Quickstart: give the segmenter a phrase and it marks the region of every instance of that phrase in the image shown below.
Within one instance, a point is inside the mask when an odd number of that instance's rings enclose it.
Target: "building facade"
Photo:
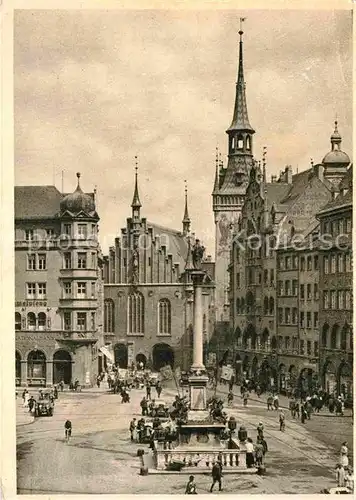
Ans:
[[[321,383],[325,390],[331,393],[336,391],[352,398],[353,386],[353,303],[352,230],[352,168],[350,167],[347,174],[341,182],[333,200],[318,213],[320,224],[321,235],[327,243],[320,248],[320,274],[319,278],[320,300],[320,367]]]
[[[316,214],[331,202],[340,185],[340,180],[345,177],[350,160],[340,149],[341,139],[338,133],[337,126],[331,138],[332,150],[321,163],[295,175],[288,165],[278,178],[272,177],[271,182],[266,182],[266,168],[256,163],[251,172],[244,203],[231,248],[230,279],[230,328],[231,336],[230,349],[238,373],[254,379],[266,388],[273,388],[284,391],[297,388],[302,392],[308,392],[320,383],[322,370],[320,366],[320,325],[325,323],[320,307],[320,298],[323,292],[320,275],[321,263],[320,229]],[[346,375],[349,369],[345,367],[342,372]],[[347,328],[353,323],[346,320]],[[337,370],[338,364],[329,370]],[[337,162],[333,156],[336,150]],[[324,315],[330,313],[326,308]]]
[[[173,230],[147,221],[141,214],[141,203],[139,198],[136,172],[135,186],[132,206],[132,216],[127,219],[126,227],[122,229],[120,237],[115,239],[115,245],[104,259],[104,334],[106,347],[111,353],[117,365],[124,368],[142,360],[145,366],[158,370],[167,364],[188,371],[192,361],[193,301],[193,289],[185,271],[189,244],[193,244],[191,235],[186,193],[182,232]],[[209,340],[214,323],[213,319],[214,311],[213,307],[214,291],[213,275],[214,265],[208,260],[202,264],[207,273],[203,289],[203,327],[205,344]]]
[[[242,208],[249,178],[249,174],[254,162],[253,157],[253,136],[255,132],[249,121],[246,102],[243,60],[243,43],[242,39],[243,31],[240,30],[238,76],[236,86],[236,94],[232,122],[226,132],[228,136],[228,161],[225,167],[217,155],[216,162],[216,170],[214,186],[212,196],[215,227],[215,277],[216,289],[215,293],[216,327],[216,335],[223,335],[229,324],[229,270],[232,234]]]
[[[92,385],[98,372],[98,350],[102,341],[101,315],[103,300],[103,292],[101,276],[102,259],[97,236],[99,217],[96,211],[94,193],[86,194],[81,190],[78,173],[78,185],[73,194],[61,194],[55,186],[15,186],[15,328],[16,350],[16,385],[51,385],[63,381],[67,384],[76,379],[83,385]]]

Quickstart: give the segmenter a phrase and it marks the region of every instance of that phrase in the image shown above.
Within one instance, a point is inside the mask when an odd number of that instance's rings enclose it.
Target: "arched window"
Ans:
[[[203,333],[206,333],[207,331],[207,320],[205,312],[203,315]]]
[[[135,334],[144,334],[144,299],[143,295],[139,292],[134,292],[129,295],[128,300],[128,332]]]
[[[45,330],[46,326],[46,314],[42,312],[41,311],[38,315],[38,329],[41,330]]]
[[[245,309],[245,302],[244,298],[241,298],[240,308],[241,312],[241,314],[243,314]]]
[[[238,150],[242,150],[243,148],[243,137],[242,135],[238,135],[237,138],[237,148]]]
[[[340,347],[342,350],[346,350],[347,348],[347,336],[350,331],[349,325],[347,324],[345,324],[342,329],[341,334],[341,338]]]
[[[21,314],[19,312],[15,312],[15,330],[21,330],[22,322]]]
[[[330,342],[330,346],[332,349],[336,349],[338,346],[338,337],[339,327],[336,323],[333,327],[331,334]]]
[[[114,317],[114,307],[115,309],[114,303],[112,299],[105,299],[104,304],[104,332],[110,333],[114,333],[114,328],[115,324]]]
[[[251,140],[250,136],[247,136],[246,139],[246,149],[249,150],[251,149]]]
[[[167,299],[162,299],[159,301],[158,308],[158,316],[159,326],[158,330],[159,334],[171,334],[171,305],[169,300]]]
[[[35,330],[36,328],[36,317],[34,313],[33,312],[29,312],[27,315],[27,326],[28,330]]]
[[[265,297],[264,300],[264,314],[267,315],[269,310],[269,302],[268,297]]]

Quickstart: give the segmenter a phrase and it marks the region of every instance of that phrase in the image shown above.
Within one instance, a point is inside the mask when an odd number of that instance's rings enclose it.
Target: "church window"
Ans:
[[[104,331],[110,333],[114,333],[114,312],[115,308],[114,303],[112,299],[105,299],[104,304]]]
[[[250,136],[247,136],[246,141],[246,149],[249,150],[251,149],[251,140]]]
[[[128,300],[128,333],[135,334],[144,334],[144,299],[143,295],[139,292],[134,292],[129,295]]]
[[[237,148],[238,150],[242,150],[243,148],[243,138],[240,134],[238,137],[237,135]]]
[[[171,333],[171,304],[169,300],[167,299],[162,299],[159,301],[158,308],[158,315],[159,329],[158,327],[159,334],[170,335]]]

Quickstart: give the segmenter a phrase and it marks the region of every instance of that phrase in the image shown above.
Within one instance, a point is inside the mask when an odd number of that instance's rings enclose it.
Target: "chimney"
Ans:
[[[313,167],[314,173],[314,174],[317,178],[323,182],[324,178],[324,168],[322,164],[318,164]]]
[[[287,165],[285,168],[285,182],[289,183],[287,184],[292,184],[292,180],[293,172],[292,167],[291,165]]]

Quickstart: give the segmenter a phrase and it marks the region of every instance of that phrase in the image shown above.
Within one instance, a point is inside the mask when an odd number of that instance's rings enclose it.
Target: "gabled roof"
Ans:
[[[15,214],[15,219],[46,219],[55,217],[60,209],[60,202],[63,198],[63,194],[59,192],[55,186],[15,186],[14,204]]]
[[[183,271],[186,260],[188,252],[188,241],[186,237],[179,231],[169,228],[147,221],[147,226],[152,227],[153,231],[153,237],[161,234],[168,236],[167,254],[172,254],[172,259],[173,263],[178,263],[182,266],[181,269]],[[162,239],[160,242],[162,245],[164,242]]]
[[[347,171],[343,178],[340,182],[338,188],[340,191],[347,188],[347,192],[343,195],[341,191],[336,197],[336,198],[327,203],[319,212],[321,214],[329,211],[334,210],[339,208],[352,206],[353,202],[352,183],[352,164]]]
[[[281,201],[286,195],[290,189],[290,185],[283,183],[268,183],[265,185],[265,189],[267,192],[267,202],[269,202],[269,204],[274,203],[276,207],[281,205]]]

